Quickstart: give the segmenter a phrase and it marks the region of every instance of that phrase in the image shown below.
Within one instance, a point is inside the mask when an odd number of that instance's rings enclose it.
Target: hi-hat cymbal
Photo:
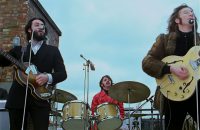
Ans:
[[[150,93],[150,89],[145,85],[141,83],[132,81],[123,81],[125,82],[121,82],[117,83],[110,87],[109,91],[108,92],[109,96],[121,102],[128,103],[134,103],[142,101],[147,98],[149,97]],[[128,94],[129,96],[129,101],[128,98]]]
[[[77,97],[70,93],[63,90],[57,89],[56,89],[52,97],[52,101],[59,102],[60,103],[64,103],[68,101],[75,100],[77,100]]]

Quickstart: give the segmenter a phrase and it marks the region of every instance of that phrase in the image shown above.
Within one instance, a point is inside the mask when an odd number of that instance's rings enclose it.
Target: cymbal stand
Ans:
[[[94,66],[90,60],[87,60],[81,53],[80,57],[84,59],[86,62],[87,63],[83,64],[85,72],[84,85],[84,103],[85,101],[86,99],[86,104],[88,104],[89,94],[89,67],[94,71],[95,70]],[[88,123],[89,121],[89,116],[87,110],[88,112],[89,107],[86,107],[87,116],[86,119]],[[88,129],[89,126],[88,125],[84,123],[85,127],[84,125],[84,129]],[[87,94],[86,92],[87,89]],[[87,99],[86,97],[87,95]]]
[[[153,114],[153,101],[154,100],[150,99],[149,100],[151,104],[151,130],[153,130],[154,123]]]
[[[146,99],[146,101],[142,104],[130,114],[129,112],[129,119],[130,121],[130,115],[131,115],[136,112],[143,107],[146,103],[150,101],[151,103],[151,108],[152,120],[153,118],[153,99],[151,99],[155,96],[154,95],[152,96],[148,99]],[[152,130],[153,130],[153,124],[152,126]],[[129,109],[130,109],[130,108],[129,107]],[[131,122],[129,122],[129,123],[130,123]]]
[[[155,97],[153,96],[148,99],[145,99],[147,100],[136,109],[132,111],[134,112],[131,113],[131,115],[136,112],[140,109],[142,108],[140,107],[143,107],[147,102],[151,100],[152,97]]]
[[[129,130],[131,130],[130,115],[130,91],[132,90],[128,89],[128,100],[129,108],[129,112],[128,117],[129,115],[128,119],[129,117]]]
[[[57,114],[58,112],[57,110],[58,109],[58,103],[57,102],[53,102],[53,106],[55,108],[55,112],[56,114],[55,114],[55,119],[53,114],[53,126],[55,121],[55,128],[57,130],[57,126],[58,126],[58,117],[57,116],[59,115]],[[55,101],[57,101],[58,99],[57,93],[55,93]],[[56,88],[55,88],[55,91],[56,91]],[[55,86],[56,87],[56,86]]]
[[[134,91],[135,90],[128,89],[128,98],[129,110],[128,116],[129,120],[129,130],[131,130],[131,126],[130,115],[131,115],[130,112],[130,93]]]

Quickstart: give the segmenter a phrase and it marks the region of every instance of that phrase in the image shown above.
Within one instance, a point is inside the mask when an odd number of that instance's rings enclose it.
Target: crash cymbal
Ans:
[[[123,81],[125,82],[121,82],[117,83],[110,87],[109,91],[108,92],[109,96],[121,102],[128,103],[136,103],[144,100],[149,97],[150,93],[150,89],[145,85],[141,83],[132,81]],[[128,93],[129,95],[129,102],[128,99]]]
[[[70,93],[63,90],[57,89],[56,89],[52,97],[52,101],[59,102],[60,103],[64,103],[68,101],[75,100],[77,100],[77,97]]]

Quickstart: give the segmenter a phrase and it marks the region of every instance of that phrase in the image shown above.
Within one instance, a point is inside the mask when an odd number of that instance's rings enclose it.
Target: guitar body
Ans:
[[[54,90],[53,92],[54,88],[55,87],[47,85],[41,86],[36,83],[36,76],[41,73],[40,72],[39,73],[34,65],[30,65],[27,62],[23,63],[20,62],[11,55],[1,49],[0,50],[0,54],[3,56],[8,60],[13,63],[16,68],[16,70],[15,77],[18,82],[19,83],[23,86],[27,84],[27,78],[28,80],[28,86],[31,90],[31,94],[36,98],[44,100],[47,100],[52,97]],[[24,72],[29,71],[26,73]],[[29,74],[29,75],[27,74],[28,72]]]
[[[37,74],[33,74],[32,70],[31,72],[30,70],[29,76],[23,71],[22,71],[18,69],[16,69],[15,76],[16,80],[22,85],[26,85],[27,83],[27,77],[28,79],[28,83],[29,87],[31,90],[31,94],[36,98],[44,100],[47,100],[51,98],[53,94],[54,87],[52,86],[47,85],[47,86],[45,85],[41,86],[36,83],[36,76],[41,73],[37,72]],[[24,65],[27,66],[28,66],[28,63],[25,62]]]
[[[180,80],[176,75],[172,74],[168,74],[164,75],[161,79],[156,79],[157,85],[160,86],[160,90],[163,95],[167,98],[174,101],[182,101],[186,100],[192,96],[194,94],[198,79],[199,79],[198,75],[200,74],[200,68],[199,70],[200,60],[200,47],[198,46],[194,46],[188,51],[186,55],[182,57],[180,56],[169,56],[165,57],[162,61],[169,65],[176,66],[182,66],[187,68],[189,72],[189,76],[188,78],[184,80]]]

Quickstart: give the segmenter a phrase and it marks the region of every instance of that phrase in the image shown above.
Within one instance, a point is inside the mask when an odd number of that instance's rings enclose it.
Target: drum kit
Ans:
[[[95,130],[93,126],[96,124],[98,129],[99,130],[118,130],[121,126],[123,121],[120,118],[120,114],[118,106],[114,104],[109,103],[105,103],[98,105],[95,112],[95,116],[92,116],[91,113],[90,106],[86,103],[77,99],[73,94],[67,92],[62,90],[56,89],[55,93],[52,99],[53,101],[61,103],[64,103],[63,107],[61,111],[62,114],[57,114],[57,112],[52,115],[60,116],[62,117],[61,121],[61,125],[64,130]],[[150,92],[149,88],[145,85],[141,83],[130,81],[123,81],[125,82],[120,82],[113,85],[108,92],[109,96],[116,100],[120,102],[128,103],[129,105],[129,111],[128,115],[125,115],[129,121],[129,126],[130,124],[130,117],[134,117],[137,118],[143,116],[145,116],[145,114],[130,114],[130,103],[135,103],[140,102],[148,98],[150,94]],[[137,121],[134,127],[139,127]],[[131,130],[130,126],[128,130]]]

